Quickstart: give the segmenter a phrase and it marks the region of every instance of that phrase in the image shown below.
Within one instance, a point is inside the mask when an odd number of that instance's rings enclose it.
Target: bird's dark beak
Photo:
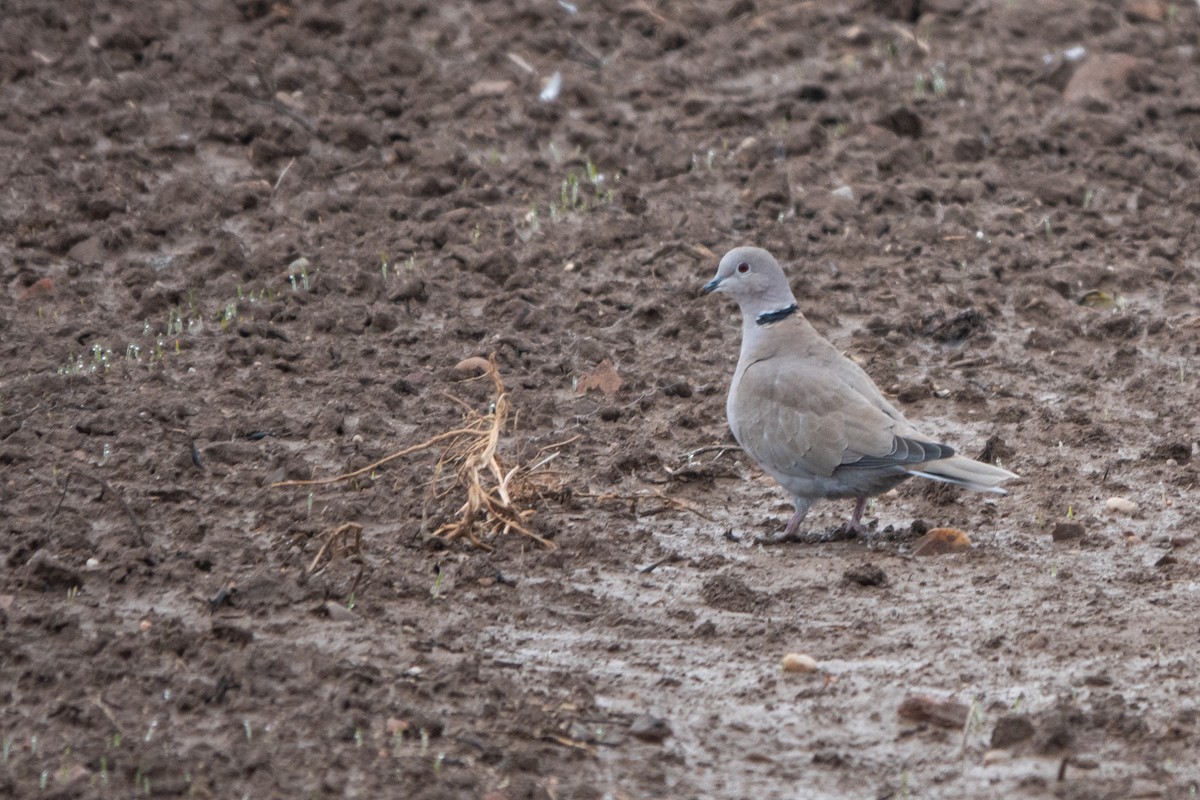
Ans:
[[[723,279],[720,277],[716,277],[702,287],[702,294],[708,294],[718,289]]]

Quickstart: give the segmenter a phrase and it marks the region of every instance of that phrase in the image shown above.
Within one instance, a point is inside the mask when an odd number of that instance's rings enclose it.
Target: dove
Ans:
[[[740,355],[727,397],[727,418],[734,437],[748,456],[792,495],[795,510],[782,533],[770,541],[792,541],[814,500],[852,498],[857,500],[846,531],[858,533],[867,498],[885,493],[903,481],[915,476],[984,492],[1006,494],[1000,483],[1019,477],[1013,472],[955,454],[954,448],[921,434],[884,396],[865,371],[820,335],[801,313],[782,267],[768,251],[755,247],[737,247],[721,258],[716,276],[702,287],[702,293],[725,293],[738,303],[743,319]]]

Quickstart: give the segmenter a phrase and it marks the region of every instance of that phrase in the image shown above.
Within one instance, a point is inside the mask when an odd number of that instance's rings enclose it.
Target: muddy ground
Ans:
[[[926,0],[915,2],[278,2],[255,0],[141,3],[9,0],[0,29],[0,736],[0,794],[10,797],[734,798],[739,797],[1195,797],[1200,777],[1200,555],[1198,502],[1200,57],[1196,3]],[[869,508],[870,537],[763,548],[791,511],[784,494],[731,447],[723,406],[740,330],[731,303],[697,294],[728,247],[765,245],[786,261],[804,313],[931,433],[972,454],[988,449],[1024,478],[1002,499],[907,484]],[[493,352],[512,407],[497,450],[533,536],[476,529],[486,550],[432,536],[464,502],[451,465],[434,478],[440,447],[414,452],[338,485],[273,487],[274,482],[342,474],[488,414],[492,388],[455,365]],[[918,535],[936,525],[963,529],[972,549],[938,558],[913,555]],[[830,501],[808,517],[813,532],[833,531],[851,504]],[[811,655],[818,673],[781,672],[785,653]]]

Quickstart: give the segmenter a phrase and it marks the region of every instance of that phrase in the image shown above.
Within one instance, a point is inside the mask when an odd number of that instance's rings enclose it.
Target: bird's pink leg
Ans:
[[[864,495],[858,498],[850,519],[847,525],[847,532],[852,531],[857,534],[861,535],[865,532],[863,527],[860,523],[867,504],[867,499]]]
[[[805,535],[798,532],[798,528],[806,516],[812,502],[796,496],[794,499],[795,511],[789,519],[783,532],[771,536],[755,538],[758,544],[778,544],[788,542],[802,542],[806,540]]]

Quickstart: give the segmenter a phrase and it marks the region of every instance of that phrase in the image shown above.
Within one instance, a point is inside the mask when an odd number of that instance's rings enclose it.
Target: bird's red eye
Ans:
[[[750,268],[746,262],[742,262],[738,264],[737,269],[738,272],[743,274],[749,272]]]

